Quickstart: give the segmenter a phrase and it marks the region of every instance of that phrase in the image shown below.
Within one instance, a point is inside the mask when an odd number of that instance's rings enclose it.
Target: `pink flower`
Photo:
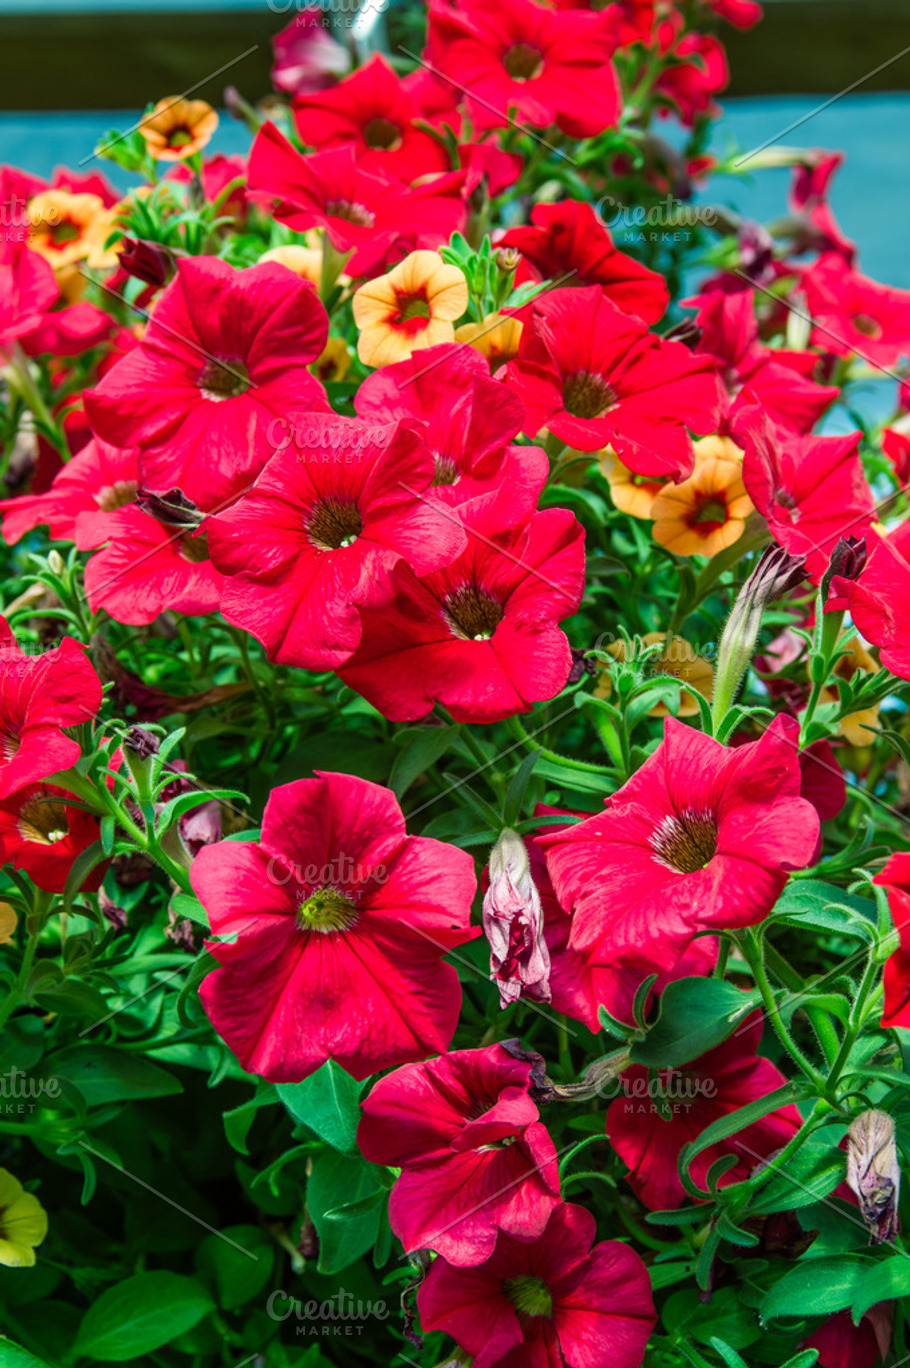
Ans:
[[[491,977],[499,986],[501,1006],[506,1007],[523,996],[538,1001],[550,1001],[549,975],[550,959],[546,942],[540,896],[531,873],[527,851],[521,837],[507,827],[502,833],[491,853],[489,864],[489,885],[483,900],[483,926],[491,951]]]
[[[25,238],[14,238],[12,242],[6,242],[0,235],[0,363],[8,355],[16,341],[31,332],[41,324],[43,316],[57,300],[59,291],[52,267],[41,257],[27,247]]]
[[[59,646],[40,655],[30,655],[22,651],[7,622],[0,617],[0,800],[17,790],[75,766],[81,755],[79,743],[65,734],[65,729],[89,722],[97,713],[102,701],[102,684],[86,657],[84,647],[66,636]]]
[[[351,54],[332,36],[327,23],[329,15],[318,6],[307,6],[300,9],[289,25],[272,38],[274,61],[271,74],[276,89],[292,94],[302,94],[328,88],[349,71],[351,64]]]
[[[886,1028],[899,1027],[910,1029],[910,852],[901,851],[893,854],[885,866],[874,878],[874,883],[887,889],[888,903],[899,944],[884,965],[884,998],[882,1026]]]
[[[383,1069],[448,1049],[458,1021],[462,995],[456,972],[441,956],[479,934],[469,923],[476,881],[469,854],[433,839],[407,835],[402,812],[391,790],[347,774],[321,774],[273,789],[266,805],[260,843],[226,841],[203,847],[192,864],[191,879],[217,938],[207,944],[220,966],[202,983],[199,994],[212,1023],[246,1069],[275,1082],[301,1081],[331,1057],[359,1080]]]
[[[910,291],[885,286],[851,269],[839,250],[822,255],[804,274],[801,283],[808,310],[816,324],[812,334],[813,344],[830,353],[841,356],[857,355],[877,365],[891,366],[903,355],[910,355]]]
[[[432,1249],[457,1266],[479,1265],[492,1255],[500,1229],[518,1240],[534,1240],[542,1234],[552,1210],[559,1204],[559,1182],[555,1150],[532,1097],[536,1056],[524,1056],[514,1041],[480,1049],[456,1051],[426,1063],[405,1065],[377,1082],[364,1104],[357,1145],[369,1161],[403,1169],[391,1192],[389,1219],[406,1252],[422,1248]]]
[[[348,660],[361,641],[361,610],[388,605],[394,596],[393,570],[402,557],[420,573],[432,572],[451,562],[466,541],[460,523],[424,497],[433,476],[433,460],[418,431],[401,425],[380,425],[333,415],[307,415],[283,424],[275,439],[282,445],[249,493],[205,524],[214,565],[229,577],[223,588],[222,611],[228,621],[256,635],[274,660],[313,669],[334,668]]]
[[[0,510],[3,514],[3,537],[8,544],[15,544],[27,532],[38,526],[47,526],[51,540],[78,541],[81,548],[91,544],[79,539],[77,531],[82,515],[108,515],[133,500],[139,486],[138,453],[134,450],[122,450],[93,437],[55,476],[48,491],[34,495],[22,495],[0,501]]]
[[[866,640],[879,647],[882,665],[900,678],[910,679],[910,519],[906,519],[886,534],[873,529],[868,536],[869,558],[857,581],[835,579],[832,586],[835,591],[845,595],[853,621]]]
[[[327,316],[312,287],[277,263],[236,270],[223,260],[205,256],[180,259],[176,276],[160,297],[141,343],[106,374],[97,389],[85,391],[86,410],[96,434],[117,446],[141,448],[140,465],[146,487],[162,492],[178,486],[200,508],[210,510],[251,484],[275,449],[270,437],[275,420],[288,413],[327,407],[322,388],[306,368],[322,352],[327,334]]]
[[[138,507],[128,507],[107,515],[88,516],[97,530],[91,540],[97,545],[96,537],[109,543],[89,559],[85,574],[85,588],[92,613],[105,610],[115,621],[132,625],[147,625],[166,610],[189,616],[209,614],[218,610],[223,579],[208,557],[204,536],[164,524]]]
[[[613,1240],[594,1245],[597,1224],[589,1211],[573,1204],[562,1204],[554,1210],[544,1233],[533,1242],[524,1242],[500,1232],[493,1255],[480,1268],[456,1268],[437,1258],[416,1296],[423,1331],[444,1330],[473,1358],[473,1368],[600,1368],[639,1368],[655,1321],[649,1274],[639,1256],[625,1244]]]

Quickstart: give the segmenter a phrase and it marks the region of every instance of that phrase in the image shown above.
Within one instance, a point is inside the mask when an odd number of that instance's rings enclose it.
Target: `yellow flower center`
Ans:
[[[506,1293],[520,1315],[551,1318],[553,1311],[553,1298],[546,1284],[541,1278],[528,1274],[524,1274],[505,1280],[503,1285]]]
[[[328,885],[314,891],[299,906],[297,912],[297,924],[300,929],[306,931],[314,931],[325,934],[337,931],[347,931],[355,925],[357,920],[357,910],[355,904],[337,888]]]

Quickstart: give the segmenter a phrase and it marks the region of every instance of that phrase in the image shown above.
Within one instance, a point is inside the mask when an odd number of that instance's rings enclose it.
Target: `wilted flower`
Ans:
[[[848,1132],[847,1182],[857,1197],[863,1218],[870,1232],[870,1243],[876,1245],[895,1239],[898,1233],[898,1211],[900,1187],[900,1171],[896,1147],[894,1122],[886,1112],[873,1109],[863,1113],[854,1120]]]
[[[48,1223],[46,1213],[35,1196],[25,1191],[21,1183],[5,1169],[0,1169],[0,1264],[10,1267],[31,1267],[36,1263],[35,1248],[42,1243],[47,1233]]]
[[[821,580],[820,587],[823,598],[827,599],[835,577],[851,582],[856,581],[864,569],[868,556],[865,538],[849,535],[840,539],[832,551],[828,568]]]
[[[523,841],[515,831],[505,828],[491,853],[489,867],[490,884],[483,901],[483,929],[491,948],[491,978],[499,984],[501,1007],[506,1007],[523,995],[537,1001],[550,1001],[549,975],[550,957],[543,933],[543,917],[539,893],[531,876],[528,855]]]

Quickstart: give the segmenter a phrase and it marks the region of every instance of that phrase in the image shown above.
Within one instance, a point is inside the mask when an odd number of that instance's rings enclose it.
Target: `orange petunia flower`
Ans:
[[[692,476],[678,484],[667,484],[654,499],[651,516],[654,520],[653,534],[656,541],[678,555],[699,555],[711,557],[737,541],[743,532],[746,520],[755,509],[743,485],[741,451],[729,438],[710,437],[695,443],[696,464]]]
[[[259,264],[276,262],[285,266],[297,275],[318,287],[321,283],[323,256],[322,248],[318,245],[305,244],[291,244],[279,246],[266,251],[259,259]]]
[[[166,97],[158,102],[152,112],[139,126],[139,131],[146,143],[148,152],[156,161],[181,161],[199,151],[208,144],[217,128],[219,120],[218,115],[210,105],[201,100],[189,100],[183,97]]]
[[[364,364],[379,367],[406,359],[417,350],[455,340],[454,322],[468,307],[468,285],[460,269],[444,262],[437,252],[420,250],[412,253],[387,274],[367,282],[353,296],[354,320],[359,330],[358,355]]]
[[[517,356],[523,325],[517,318],[504,314],[488,314],[481,323],[465,323],[455,331],[455,340],[472,346],[488,359],[492,373]]]
[[[667,486],[667,480],[637,474],[627,469],[619,460],[610,446],[597,455],[601,466],[610,486],[610,491],[615,507],[628,515],[639,519],[648,520],[653,518],[653,506],[657,497]]]
[[[655,674],[671,675],[687,686],[681,693],[678,717],[697,715],[699,708],[692,691],[699,693],[710,702],[714,692],[714,669],[708,660],[698,655],[692,645],[682,637],[674,636],[667,647],[659,655],[650,658],[646,668]],[[608,698],[612,691],[611,673],[607,669],[601,675],[594,692],[596,697]],[[624,661],[626,654],[625,640],[620,639],[610,644],[608,651],[617,661]],[[650,632],[641,638],[646,646],[664,642],[667,636],[665,632]],[[651,716],[665,716],[669,712],[665,704],[659,703],[649,711]]]
[[[328,337],[325,347],[319,358],[310,365],[309,370],[324,384],[330,382],[338,382],[344,379],[352,363],[352,358],[344,339],[339,337]]]
[[[113,228],[118,208],[106,208],[100,196],[87,193],[75,193],[62,189],[50,189],[40,193],[28,202],[29,246],[58,270],[85,259],[93,268],[106,268],[116,264],[116,248],[105,252],[104,243]]]

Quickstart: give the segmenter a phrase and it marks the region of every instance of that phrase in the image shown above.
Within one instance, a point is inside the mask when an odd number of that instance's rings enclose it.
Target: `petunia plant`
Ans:
[[[910,294],[866,277],[828,202],[840,155],[768,141],[744,160],[792,169],[786,215],[769,228],[736,215],[737,152],[712,152],[727,68],[719,21],[749,29],[761,16],[755,0],[623,0],[607,7],[536,0],[430,0],[389,13],[385,55],[338,42],[321,10],[303,8],[274,40],[276,93],[256,102],[229,88],[224,105],[250,134],[245,156],[211,152],[219,116],[205,101],[164,95],[131,130],[106,136],[89,171],[0,169],[0,514],[4,552],[0,625],[0,1368],[349,1368],[382,1362],[405,1368],[898,1368],[910,1355],[900,1176],[910,1150]]]

